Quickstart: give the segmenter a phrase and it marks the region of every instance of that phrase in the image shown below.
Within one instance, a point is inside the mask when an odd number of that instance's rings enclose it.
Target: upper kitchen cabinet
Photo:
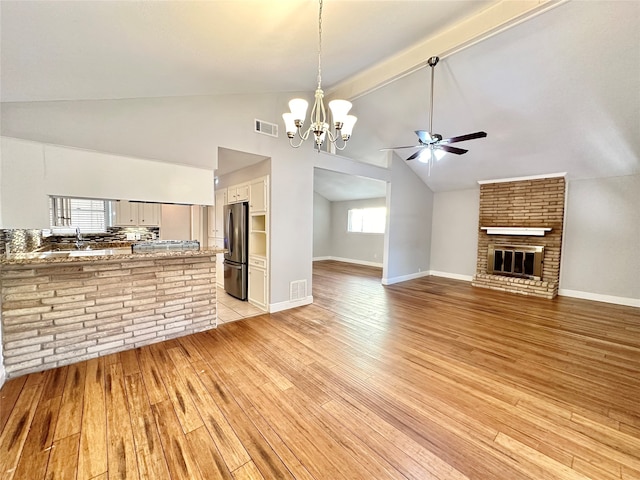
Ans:
[[[115,226],[138,226],[138,203],[126,201],[127,200],[119,200],[115,202]]]
[[[156,203],[152,203],[132,202],[124,200],[119,200],[115,202],[115,226],[160,226],[161,205]]]
[[[249,183],[245,184],[241,184],[228,187],[227,192],[227,204],[245,202],[249,201]]]
[[[156,203],[140,203],[138,211],[138,222],[139,226],[160,226],[161,210],[161,205]]]
[[[252,181],[249,185],[249,209],[251,213],[267,212],[268,206],[268,177],[266,176]]]

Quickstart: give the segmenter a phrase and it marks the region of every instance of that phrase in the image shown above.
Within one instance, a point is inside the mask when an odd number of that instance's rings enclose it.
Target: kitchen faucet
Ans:
[[[80,249],[84,247],[84,243],[82,235],[79,227],[77,227],[76,230],[76,240],[75,245],[77,249]]]

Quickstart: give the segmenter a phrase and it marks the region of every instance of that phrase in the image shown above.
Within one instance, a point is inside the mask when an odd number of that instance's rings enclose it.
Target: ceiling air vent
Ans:
[[[274,137],[278,137],[278,125],[260,120],[255,119],[254,126],[255,132],[267,135]]]

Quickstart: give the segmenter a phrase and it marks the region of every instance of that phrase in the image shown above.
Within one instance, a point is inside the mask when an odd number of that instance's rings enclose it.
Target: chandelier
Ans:
[[[353,130],[357,117],[348,114],[352,104],[345,100],[332,100],[328,105],[332,116],[335,133],[330,130],[330,126],[326,121],[326,111],[323,101],[324,93],[321,87],[321,61],[322,39],[322,16],[323,0],[319,0],[318,35],[318,63],[317,86],[314,104],[312,108],[310,117],[311,125],[303,132],[302,130],[309,102],[300,98],[292,99],[289,103],[290,112],[282,114],[291,147],[298,148],[313,132],[315,141],[315,148],[319,151],[326,138],[339,150],[344,150]],[[293,144],[296,133],[300,140],[297,144]]]

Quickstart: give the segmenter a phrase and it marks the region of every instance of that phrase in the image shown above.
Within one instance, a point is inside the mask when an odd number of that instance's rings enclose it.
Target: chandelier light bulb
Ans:
[[[341,130],[341,134],[344,141],[348,140],[352,134],[353,128],[357,120],[357,117],[350,115],[346,115]]]
[[[289,107],[293,116],[293,118],[297,126],[302,126],[306,117],[307,107],[308,109],[308,103],[306,100],[299,98],[294,98],[289,103]]]
[[[282,116],[285,123],[285,128],[287,135],[289,138],[293,138],[297,129],[293,113],[283,113]]]
[[[331,101],[328,105],[331,111],[334,122],[334,125],[337,130],[341,129],[346,118],[348,113],[352,106],[351,102],[344,100],[340,100],[336,99]]]

